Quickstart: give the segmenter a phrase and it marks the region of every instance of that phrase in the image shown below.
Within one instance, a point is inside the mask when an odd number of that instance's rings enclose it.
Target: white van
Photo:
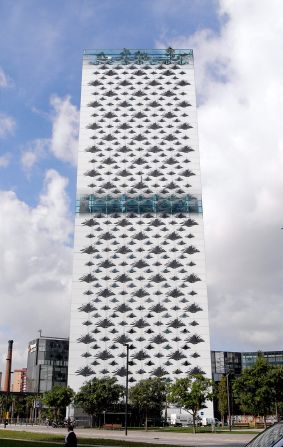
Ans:
[[[216,426],[220,426],[222,425],[221,421],[220,421],[216,418],[209,418],[203,417],[201,421],[202,426],[209,426],[213,425]]]
[[[193,425],[193,419],[191,415],[183,414],[174,414],[174,413],[170,415],[170,425],[178,427]]]

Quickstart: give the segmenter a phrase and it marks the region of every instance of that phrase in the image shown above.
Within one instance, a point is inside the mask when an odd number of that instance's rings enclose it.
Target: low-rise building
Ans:
[[[68,363],[69,345],[69,340],[66,338],[60,338],[41,336],[40,337],[30,342],[28,349],[27,372],[27,391],[34,392],[43,393],[50,390],[56,385],[67,386]]]
[[[20,369],[15,369],[13,373],[13,378],[12,391],[15,392],[26,392],[27,390],[27,368],[22,368]]]
[[[215,382],[219,382],[222,376],[228,373],[236,376],[240,374],[246,368],[253,366],[256,362],[257,358],[259,354],[259,351],[251,352],[240,352],[218,351],[211,351],[212,377]],[[277,366],[283,366],[283,351],[260,351],[261,355],[271,364]]]

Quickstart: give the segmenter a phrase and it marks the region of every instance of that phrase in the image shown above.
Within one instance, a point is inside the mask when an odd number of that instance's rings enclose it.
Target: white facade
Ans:
[[[131,344],[129,375],[130,384],[152,376],[157,376],[174,379],[186,376],[190,372],[203,372],[211,378],[210,345],[209,336],[203,226],[193,58],[190,50],[177,50],[171,53],[164,50],[147,50],[147,56],[134,50],[119,52],[104,50],[104,57],[94,51],[85,53],[83,67],[77,189],[78,200],[75,236],[69,367],[69,385],[77,391],[86,379],[115,375],[122,384],[125,380],[126,343]]]

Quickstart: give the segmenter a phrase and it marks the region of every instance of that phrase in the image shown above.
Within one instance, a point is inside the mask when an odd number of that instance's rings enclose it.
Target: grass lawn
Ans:
[[[2,440],[1,438],[1,447],[35,447],[39,446],[50,447],[58,447],[58,444],[50,443],[40,443],[40,441],[36,442],[32,442],[25,440],[26,441],[18,440],[12,440],[8,439]],[[63,443],[61,440],[61,445],[63,445]]]
[[[64,435],[48,434],[41,433],[17,432],[10,430],[0,430],[0,446],[3,447],[58,447],[58,444],[63,446]],[[108,446],[135,447],[156,447],[156,444],[137,442],[131,442],[120,440],[107,439],[79,438],[78,443],[82,445],[86,444],[94,446]],[[168,447],[168,445],[158,444],[159,447]]]
[[[48,433],[33,433],[25,431],[15,431],[5,429],[7,430],[0,430],[0,447],[56,447],[59,445],[63,445],[65,433],[61,435]],[[138,442],[134,442],[100,438],[102,439],[85,438],[79,437],[78,441],[81,446],[85,444],[93,446],[107,446],[136,447],[156,447],[157,444]],[[168,428],[167,430],[162,429],[159,431],[174,431],[176,432],[191,433],[193,429],[187,428],[175,428],[177,429]],[[253,430],[236,430],[231,432],[231,434],[235,433],[248,434],[254,434]],[[206,430],[200,430],[209,434],[213,437],[213,432]],[[159,447],[168,447],[168,445],[158,444]],[[219,433],[225,433],[221,429],[216,432]],[[172,443],[170,447],[174,447]]]

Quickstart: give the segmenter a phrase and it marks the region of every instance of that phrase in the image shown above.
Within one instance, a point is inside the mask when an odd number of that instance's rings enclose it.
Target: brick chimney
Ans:
[[[9,340],[8,343],[8,350],[6,362],[6,366],[4,382],[3,389],[4,392],[9,392],[10,390],[11,377],[12,357],[13,344],[13,340]]]

